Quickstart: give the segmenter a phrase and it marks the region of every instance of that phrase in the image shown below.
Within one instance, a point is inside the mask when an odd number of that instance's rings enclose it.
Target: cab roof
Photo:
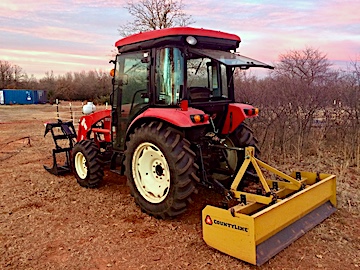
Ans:
[[[224,50],[234,50],[238,47],[241,40],[239,36],[219,31],[205,29],[201,28],[183,27],[176,27],[172,28],[168,28],[139,33],[128,36],[117,41],[115,45],[119,50],[119,52],[134,51],[134,50],[147,49],[153,47],[167,45],[186,45],[185,40],[187,36],[192,36],[198,39],[199,41],[195,47],[202,48],[209,48],[213,47]]]

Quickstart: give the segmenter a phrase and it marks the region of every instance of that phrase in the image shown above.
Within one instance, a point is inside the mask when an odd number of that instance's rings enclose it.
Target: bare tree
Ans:
[[[53,71],[49,72],[45,72],[45,77],[39,80],[39,84],[42,89],[47,91],[47,97],[51,104],[52,103],[53,103],[55,99],[56,84],[56,80]]]
[[[121,36],[127,36],[134,33],[160,29],[178,26],[186,26],[194,23],[191,16],[186,14],[184,11],[184,5],[182,0],[142,0],[136,1],[132,0],[127,3],[125,7],[134,19],[132,22],[128,22],[123,25],[118,29]]]
[[[271,149],[279,149],[283,157],[289,154],[299,159],[303,155],[315,150],[320,143],[324,143],[327,132],[333,123],[323,121],[326,117],[331,118],[334,97],[338,96],[338,73],[331,69],[331,64],[323,53],[313,48],[305,48],[304,50],[290,51],[279,56],[279,61],[270,77],[260,80],[250,76],[237,76],[235,83],[238,89],[237,99],[243,101],[251,103],[260,108],[261,116],[256,122],[255,130],[262,143],[261,147],[266,149],[265,153],[271,153]]]
[[[26,84],[25,80],[26,76],[26,73],[24,73],[21,67],[17,65],[14,65],[7,61],[1,61],[0,59],[0,89],[7,88],[18,89],[24,87]]]
[[[6,88],[11,83],[12,73],[13,68],[11,64],[7,61],[1,61],[0,59],[0,89]]]
[[[337,103],[340,108],[337,113],[337,130],[340,134],[343,142],[342,150],[345,157],[349,157],[349,164],[353,164],[360,168],[360,67],[359,62],[356,60],[351,62],[349,67],[342,80],[340,95]]]
[[[311,147],[310,133],[314,120],[317,116],[322,115],[332,103],[329,93],[329,84],[336,75],[331,69],[331,64],[323,53],[316,49],[308,47],[300,51],[289,51],[288,53],[280,55],[279,62],[275,67],[273,74],[273,79],[282,83],[283,87],[279,87],[279,97],[285,101],[289,105],[289,109],[287,110],[288,120],[286,121],[289,129],[286,131],[282,128],[282,132],[286,132],[286,140],[282,142],[287,144],[299,159],[304,149]]]
[[[17,88],[22,85],[23,79],[25,78],[25,74],[24,74],[22,69],[21,67],[17,65],[13,65],[13,82],[14,88]]]
[[[292,50],[284,54],[281,54],[279,57],[280,62],[276,65],[276,69],[274,71],[275,74],[288,77],[290,79],[295,79],[300,80],[309,84],[318,83],[325,79],[331,66],[331,64],[327,59],[326,55],[322,53],[318,50],[307,46],[304,50]]]

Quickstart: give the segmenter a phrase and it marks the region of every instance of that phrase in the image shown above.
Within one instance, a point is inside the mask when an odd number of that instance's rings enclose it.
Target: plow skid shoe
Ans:
[[[220,251],[242,260],[255,265],[260,265],[264,263],[332,214],[336,209],[336,179],[334,175],[305,172],[298,172],[291,175],[298,178],[300,173],[304,185],[302,189],[284,197],[269,205],[262,205],[261,203],[248,201],[227,210],[207,205],[202,212],[202,224],[204,241],[210,246]]]
[[[68,173],[72,172],[71,171],[70,167],[68,166],[54,166],[51,168],[45,165],[43,165],[44,167],[48,172],[57,176],[62,175]]]
[[[57,175],[61,175],[72,172],[71,171],[71,168],[69,163],[68,163],[70,160],[69,152],[71,149],[62,148],[60,151],[57,151],[57,149],[53,149],[53,165],[51,168],[45,165],[42,166],[46,169],[46,170],[52,174]],[[66,158],[66,159],[65,163],[61,166],[57,165],[56,154],[61,152],[65,152]]]

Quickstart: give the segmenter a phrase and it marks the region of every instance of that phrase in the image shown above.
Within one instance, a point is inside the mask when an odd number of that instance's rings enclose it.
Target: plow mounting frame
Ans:
[[[74,127],[73,122],[64,122],[59,119],[58,118],[58,122],[54,123],[46,123],[44,138],[50,131],[56,148],[52,150],[53,164],[51,168],[45,165],[44,164],[44,168],[49,172],[55,175],[60,175],[72,172],[71,171],[71,152],[73,148],[77,135]],[[64,165],[58,166],[56,155],[60,153],[65,153],[65,160]],[[62,141],[63,140],[67,140],[69,144],[65,147],[59,145],[58,141]],[[62,131],[60,134],[55,133],[54,129]]]

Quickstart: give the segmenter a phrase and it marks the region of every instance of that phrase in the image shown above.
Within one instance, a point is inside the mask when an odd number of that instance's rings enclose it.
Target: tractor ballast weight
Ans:
[[[56,122],[47,125],[45,134],[51,131],[56,147],[53,151],[54,168],[45,168],[53,174],[72,171],[81,186],[91,188],[97,187],[104,177],[103,167],[109,164],[112,171],[126,176],[128,185],[135,201],[143,211],[158,218],[174,217],[185,212],[199,183],[223,194],[227,209],[207,205],[202,211],[203,237],[207,244],[225,253],[253,264],[262,264],[335,211],[336,201],[336,176],[320,173],[296,172],[288,176],[256,158],[259,151],[256,138],[245,122],[249,119],[257,117],[259,110],[251,105],[235,102],[235,69],[245,70],[252,67],[274,68],[264,63],[232,52],[237,49],[241,40],[235,35],[217,31],[185,27],[178,27],[140,33],[123,38],[115,43],[118,53],[115,60],[109,61],[115,65],[111,72],[113,88],[111,96],[111,110],[93,111],[81,117],[77,135],[71,123]],[[57,166],[56,153],[66,152],[65,166]],[[266,179],[263,174],[264,169],[276,176],[276,180]],[[57,144],[57,140],[67,139],[70,146],[63,148]],[[60,129],[63,134],[55,135],[54,129]]]

